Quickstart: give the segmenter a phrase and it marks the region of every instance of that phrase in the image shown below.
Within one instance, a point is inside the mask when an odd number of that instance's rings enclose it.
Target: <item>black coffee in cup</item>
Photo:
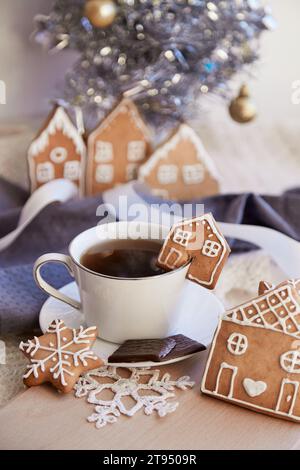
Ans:
[[[161,246],[161,242],[153,240],[133,240],[127,239],[125,240],[114,240],[98,244],[86,251],[81,257],[80,263],[88,269],[96,273],[114,277],[127,278],[137,278],[155,276],[166,272],[158,267],[156,263]]]

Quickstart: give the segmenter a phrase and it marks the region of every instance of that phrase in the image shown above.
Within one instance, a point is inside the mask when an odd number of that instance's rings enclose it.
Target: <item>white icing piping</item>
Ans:
[[[299,382],[295,381],[292,381],[288,379],[284,378],[282,381],[279,395],[278,400],[276,406],[276,412],[280,414],[279,409],[281,404],[284,388],[286,384],[294,385],[295,386],[293,399],[289,410],[288,416],[294,417],[293,413],[298,393],[299,387]]]
[[[55,135],[56,131],[61,131],[62,133],[73,141],[76,148],[76,152],[81,155],[84,154],[86,149],[85,144],[77,129],[73,124],[63,108],[59,106],[56,110],[47,127],[32,143],[29,148],[29,155],[32,157],[36,157],[39,153],[43,152],[45,148],[49,145],[49,137]]]
[[[293,289],[291,283],[286,284],[268,292],[252,301],[243,304],[227,312],[226,313],[223,319],[240,325],[249,326],[260,328],[264,328],[270,330],[283,333],[296,338],[300,338],[300,326],[297,322],[294,317],[300,314],[300,307],[293,295]],[[295,309],[291,314],[286,307],[286,311],[287,315],[283,318],[278,315],[269,298],[275,295],[283,290],[287,290],[287,296],[285,300],[287,302],[291,301]],[[267,322],[263,315],[270,312],[277,318],[277,322],[272,324]],[[289,331],[286,324],[287,320],[291,320],[298,331],[293,333]],[[246,312],[246,309],[252,307],[259,313],[248,319]],[[269,308],[262,313],[261,313],[257,302],[266,302]],[[243,319],[239,320],[236,316],[241,315]],[[262,323],[254,323],[259,318]],[[284,305],[284,299],[280,298],[282,304]],[[278,307],[277,303],[274,307]]]
[[[132,101],[125,99],[123,99],[116,107],[104,120],[88,137],[88,157],[89,155],[87,166],[87,191],[90,195],[92,188],[93,170],[95,162],[94,161],[94,154],[95,142],[97,138],[99,133],[108,128],[111,124],[118,116],[120,114],[127,112],[132,122],[143,134],[147,142],[150,143],[151,141],[151,135],[150,131],[140,116],[138,111],[136,107]]]
[[[192,142],[196,148],[198,160],[206,166],[206,168],[209,172],[215,179],[219,179],[218,172],[214,163],[212,159],[206,150],[200,138],[194,130],[189,126],[183,123],[179,128],[175,135],[169,139],[166,143],[161,146],[156,150],[145,164],[140,167],[139,172],[139,177],[141,178],[142,182],[154,168],[159,161],[167,158],[169,153],[170,152],[175,149],[181,140],[188,140]]]
[[[192,222],[201,222],[205,221],[208,222],[213,232],[216,236],[220,242],[223,248],[221,255],[214,269],[211,274],[209,281],[204,281],[189,274],[188,273],[188,278],[196,281],[204,285],[210,286],[213,282],[216,273],[226,254],[227,250],[227,244],[224,238],[218,230],[213,218],[211,214],[206,214],[204,215],[193,219],[185,220],[179,222],[173,226],[166,239],[163,246],[158,258],[159,263],[163,264],[162,257],[167,247],[169,239],[170,239],[176,229],[183,226],[190,224]]]
[[[280,405],[280,402],[278,401],[276,409],[271,409],[267,408],[248,402],[231,397],[227,397],[219,394],[214,391],[208,390],[205,385],[206,385],[207,376],[209,371],[215,348],[219,333],[221,329],[224,319],[220,319],[219,324],[214,337],[210,350],[203,377],[201,384],[201,392],[205,394],[210,395],[214,397],[218,397],[224,400],[227,400],[231,402],[239,404],[244,405],[249,408],[256,409],[276,415],[286,417],[288,416],[296,421],[300,422],[300,417],[291,414],[294,409],[290,409],[289,414],[281,412],[277,409]],[[231,320],[225,320],[228,321],[233,321]],[[294,395],[297,397],[297,394]]]
[[[57,346],[55,347],[50,345],[48,346],[41,345],[38,338],[34,336],[34,340],[30,340],[26,343],[21,341],[19,348],[31,356],[31,364],[27,365],[28,372],[24,374],[23,378],[28,378],[32,373],[36,380],[39,376],[39,370],[45,373],[45,364],[57,356],[56,364],[49,369],[54,379],[60,379],[61,384],[65,387],[67,384],[65,377],[65,375],[74,376],[74,373],[65,367],[71,367],[71,362],[62,355],[70,356],[73,360],[74,366],[77,367],[80,360],[84,367],[88,365],[86,359],[96,360],[97,358],[90,349],[90,343],[91,339],[94,339],[94,335],[89,333],[94,330],[96,330],[96,327],[92,327],[85,329],[81,326],[78,331],[74,329],[72,331],[73,335],[72,340],[62,345],[61,342],[61,332],[67,329],[62,320],[56,320],[50,324],[46,332],[47,333],[56,335]],[[51,353],[43,359],[33,359],[38,350],[46,351]],[[75,352],[68,349],[73,344],[81,344],[88,345]]]

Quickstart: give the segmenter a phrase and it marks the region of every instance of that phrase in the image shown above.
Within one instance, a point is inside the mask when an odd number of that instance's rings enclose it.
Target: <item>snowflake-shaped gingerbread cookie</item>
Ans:
[[[84,372],[103,366],[104,362],[91,351],[91,347],[96,339],[97,335],[97,327],[90,327],[85,329],[81,326],[78,330],[66,327],[62,320],[54,320],[49,326],[45,334],[39,337],[35,337],[31,340],[20,343],[20,348],[26,357],[31,360],[23,377],[25,385],[29,387],[41,384],[45,382],[51,382],[56,388],[64,393],[68,393],[72,390],[80,375]]]

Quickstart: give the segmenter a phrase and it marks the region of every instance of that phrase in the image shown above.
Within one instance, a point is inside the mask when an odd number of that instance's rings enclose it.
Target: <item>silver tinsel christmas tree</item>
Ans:
[[[73,49],[79,51],[79,58],[73,69],[67,72],[65,89],[60,97],[67,103],[81,107],[86,121],[91,127],[108,112],[124,93],[135,101],[149,122],[159,127],[166,121],[174,123],[190,116],[200,96],[209,93],[216,93],[225,97],[230,79],[245,66],[253,63],[258,58],[258,41],[262,30],[273,28],[273,19],[268,9],[257,0],[56,0],[49,15],[36,17],[35,39],[51,50]],[[106,8],[115,9],[110,24],[100,27],[88,13],[87,4],[91,7],[93,3],[95,7],[105,3]]]

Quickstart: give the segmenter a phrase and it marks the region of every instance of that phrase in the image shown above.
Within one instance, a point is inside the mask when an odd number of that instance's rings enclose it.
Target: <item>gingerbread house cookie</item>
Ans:
[[[194,130],[186,124],[182,124],[173,136],[156,150],[145,164],[139,169],[139,180],[145,183],[151,190],[153,194],[165,199],[176,200],[190,200],[213,195],[219,193],[219,177],[214,163],[204,147],[201,140]]]
[[[289,420],[300,422],[300,282],[290,281],[285,281],[278,286],[267,290],[258,297],[227,312],[221,321],[213,341],[201,387],[202,392],[212,396],[255,411],[272,415]]]
[[[28,151],[28,158],[31,189],[33,191],[44,184],[52,180],[59,178],[66,178],[78,185],[81,194],[84,194],[84,177],[86,161],[86,146],[82,137],[63,108],[58,105],[50,115],[45,125],[31,144]]]
[[[213,217],[210,213],[193,219],[181,221],[173,226],[159,254],[157,265],[167,270],[171,270],[179,268],[189,261],[191,262],[187,277],[191,280],[209,289],[213,289],[215,286],[230,252],[230,249],[224,237],[219,230]]]
[[[87,194],[93,195],[113,187],[117,184],[124,183],[136,179],[138,169],[146,160],[151,152],[150,143],[150,133],[147,127],[144,123],[136,107],[131,101],[124,99],[117,106],[95,130],[88,136],[88,159],[86,180]]]

